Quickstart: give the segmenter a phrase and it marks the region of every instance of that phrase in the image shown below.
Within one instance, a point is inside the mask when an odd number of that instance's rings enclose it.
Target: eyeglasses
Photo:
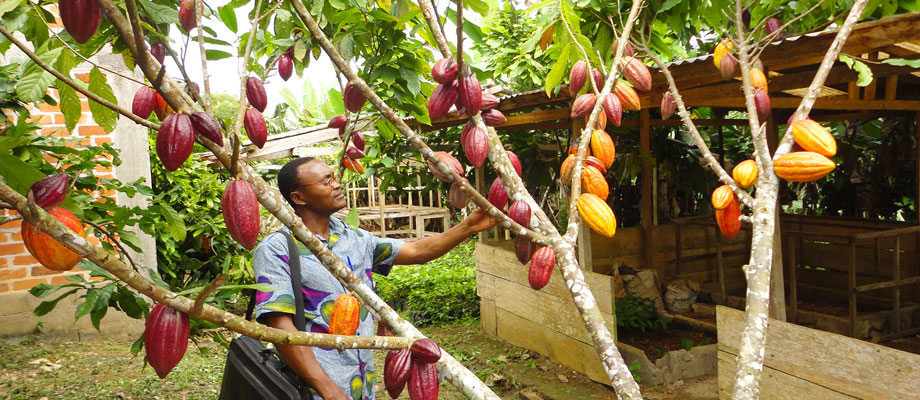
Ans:
[[[331,176],[327,178],[318,182],[306,184],[302,184],[299,186],[301,186],[324,185],[329,187],[334,186],[332,185],[338,181],[335,177],[336,176]]]

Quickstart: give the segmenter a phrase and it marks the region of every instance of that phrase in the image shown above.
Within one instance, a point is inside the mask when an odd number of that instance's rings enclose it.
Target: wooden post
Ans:
[[[783,255],[779,203],[777,199],[777,206],[775,210],[775,230],[773,240],[773,245],[774,253],[772,258],[769,313],[769,317],[777,320],[786,321],[785,294],[783,276]]]
[[[483,167],[476,167],[474,170],[474,182],[476,190],[480,193],[486,193],[485,191],[484,172]],[[485,231],[479,233],[479,237],[478,240],[480,243],[484,242],[485,237],[489,234]],[[494,227],[490,230],[497,239],[497,227]]]
[[[579,229],[577,241],[577,253],[579,264],[583,271],[589,271],[593,272],[593,260],[592,241],[591,237],[592,233],[591,229],[584,223],[579,224]]]
[[[916,177],[915,182],[917,186],[917,194],[915,198],[916,202],[920,203],[920,111],[917,111],[915,115],[915,133],[916,137],[915,148]],[[920,213],[918,213],[918,219],[920,219]]]
[[[641,221],[643,236],[643,266],[650,269],[654,269],[652,233],[653,228],[652,213],[652,206],[654,199],[652,199],[652,179],[651,166],[649,161],[650,155],[650,120],[648,108],[640,111],[640,152],[642,161],[641,168],[641,196],[640,207]]]
[[[892,330],[891,334],[898,334],[901,330],[901,300],[900,296],[901,290],[900,260],[901,236],[897,235],[895,239],[893,271],[892,277],[896,284],[893,288],[894,292],[894,321],[892,324]]]
[[[792,322],[797,323],[798,321],[797,315],[798,311],[797,302],[797,284],[796,265],[797,261],[796,256],[798,251],[797,246],[798,241],[791,236],[788,241],[789,244],[788,253],[790,272],[791,298],[791,318]]]
[[[850,246],[848,268],[849,310],[849,336],[855,337],[857,312],[856,272],[856,239],[851,237],[850,240]]]
[[[723,256],[722,248],[721,243],[722,239],[721,232],[717,231],[715,235],[716,239],[717,270],[719,281],[720,286],[721,300],[723,305],[728,305],[727,298],[725,279]]]

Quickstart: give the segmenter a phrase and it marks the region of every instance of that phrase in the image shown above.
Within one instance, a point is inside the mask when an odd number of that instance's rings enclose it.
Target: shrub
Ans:
[[[639,329],[642,333],[649,329],[667,329],[666,321],[657,316],[653,299],[638,296],[632,293],[627,293],[624,297],[616,299],[615,303],[616,321],[617,327],[632,330]]]

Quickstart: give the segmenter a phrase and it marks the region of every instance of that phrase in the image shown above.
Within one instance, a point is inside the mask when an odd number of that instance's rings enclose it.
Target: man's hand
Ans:
[[[471,234],[481,232],[497,225],[498,221],[492,218],[481,208],[476,209],[461,223],[466,224]]]
[[[394,264],[400,265],[413,264],[423,264],[443,255],[473,234],[489,229],[497,224],[497,220],[493,219],[481,209],[476,209],[463,221],[440,234],[413,242],[406,242],[401,249],[394,260]]]

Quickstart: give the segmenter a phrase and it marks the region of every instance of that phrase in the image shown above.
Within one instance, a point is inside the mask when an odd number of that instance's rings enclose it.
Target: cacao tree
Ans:
[[[377,316],[390,326],[397,337],[357,337],[281,331],[248,321],[204,302],[224,281],[219,276],[193,298],[182,296],[134,271],[112,249],[93,245],[40,206],[37,189],[13,184],[8,173],[0,183],[0,198],[31,225],[143,295],[181,313],[266,341],[340,348],[414,349],[436,363],[396,363],[414,398],[436,398],[438,374],[471,398],[498,398],[477,377],[446,353],[435,354],[420,332],[391,309],[312,234],[278,193],[239,158],[243,131],[254,145],[261,147],[267,138],[263,79],[300,74],[321,51],[334,62],[346,115],[329,123],[342,130],[345,146],[341,167],[362,172],[364,151],[348,144],[362,142],[355,128],[361,113],[371,113],[380,138],[403,141],[418,151],[436,177],[452,184],[452,192],[471,201],[515,234],[522,263],[531,262],[530,284],[538,291],[556,268],[560,270],[619,399],[640,399],[639,389],[617,349],[579,267],[574,250],[582,222],[604,236],[615,236],[617,221],[606,199],[610,190],[604,174],[615,162],[614,140],[603,130],[603,120],[619,126],[623,112],[641,108],[636,90],[649,90],[652,76],[643,59],[653,62],[668,80],[670,94],[661,108],[676,111],[700,152],[704,163],[728,189],[721,190],[719,224],[726,233],[739,229],[741,217],[754,223],[751,259],[745,269],[748,282],[747,316],[733,398],[758,398],[768,311],[778,175],[788,180],[814,179],[833,167],[825,161],[832,152],[819,126],[801,126],[842,46],[868,1],[846,4],[720,1],[657,1],[602,4],[549,0],[531,6],[536,29],[522,47],[539,48],[553,63],[542,85],[548,93],[556,90],[568,71],[573,118],[587,118],[585,129],[577,133],[572,155],[561,174],[570,185],[564,224],[558,224],[524,188],[518,156],[508,152],[494,127],[506,117],[493,112],[496,103],[483,94],[474,60],[464,49],[464,12],[488,13],[486,2],[458,0],[449,14],[456,30],[456,44],[447,42],[446,22],[427,1],[366,2],[338,0],[305,4],[300,0],[235,2],[220,6],[197,0],[116,3],[110,0],[61,0],[58,4],[65,30],[57,33],[47,24],[55,18],[42,4],[12,0],[0,6],[4,52],[14,46],[29,58],[17,89],[35,102],[52,83],[61,93],[61,107],[73,128],[72,104],[77,91],[89,98],[95,121],[110,131],[118,114],[158,133],[154,149],[168,171],[182,169],[196,141],[214,154],[233,179],[228,201],[248,206],[225,214],[233,238],[249,249],[254,243],[251,226],[240,226],[240,218],[251,218],[255,201],[293,231],[294,235]],[[693,122],[665,62],[704,53],[700,31],[722,39],[717,68],[740,70],[757,172],[756,197],[744,190],[752,179],[753,167],[733,178],[714,158]],[[837,22],[839,31],[778,149],[771,155],[764,139],[762,118],[766,80],[755,66],[758,51],[786,30],[808,31],[824,21]],[[471,186],[457,157],[432,150],[404,118],[410,116],[427,125],[454,106],[470,117],[459,142],[471,164],[488,163],[497,175],[485,197]],[[128,67],[137,67],[156,94],[143,98],[130,110],[118,104],[100,71],[93,69],[88,87],[67,76],[80,59],[104,50],[122,55]],[[228,56],[233,50],[242,58],[239,106],[227,130],[221,128],[212,114],[208,61]],[[238,33],[235,8],[249,7],[250,31],[241,33],[235,44],[218,37],[209,24],[220,23]],[[181,56],[189,46],[200,47],[203,87],[196,89],[185,72],[200,65]],[[162,67],[167,53],[184,76],[171,78]],[[174,360],[157,361],[157,373],[164,377]],[[170,43],[168,32],[179,28],[186,41]],[[188,323],[171,315],[170,329],[183,329]],[[814,154],[789,153],[794,141]],[[802,162],[815,164],[811,170],[802,170]],[[742,217],[742,205],[751,215]]]

